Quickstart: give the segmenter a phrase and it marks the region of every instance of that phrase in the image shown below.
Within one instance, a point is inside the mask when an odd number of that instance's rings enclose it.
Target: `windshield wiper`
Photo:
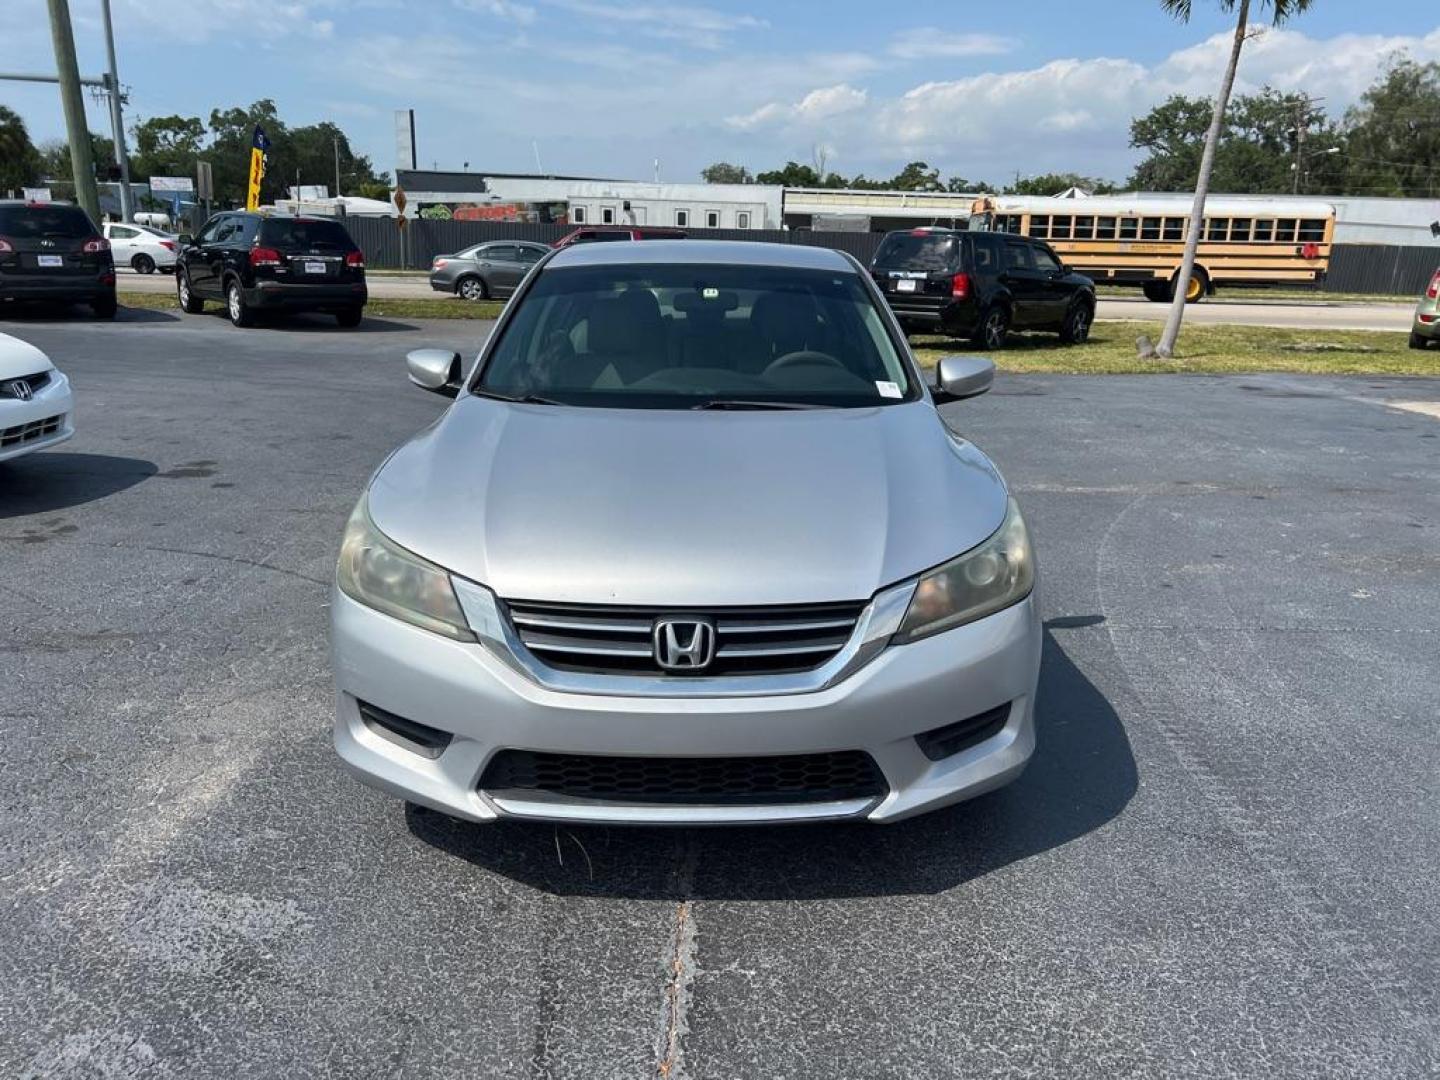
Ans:
[[[566,403],[536,394],[510,395],[484,389],[479,389],[473,392],[478,396],[513,403],[522,403],[560,406]]]
[[[712,399],[689,406],[693,410],[805,410],[834,408],[834,406],[816,403],[772,400],[726,399]]]

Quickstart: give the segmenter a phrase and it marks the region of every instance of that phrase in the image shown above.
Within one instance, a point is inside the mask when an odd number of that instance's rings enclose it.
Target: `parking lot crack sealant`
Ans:
[[[685,847],[674,874],[677,900],[664,959],[665,980],[661,1006],[661,1026],[656,1053],[656,1075],[664,1080],[686,1080],[683,1039],[687,1033],[692,983],[696,973],[696,940],[694,883],[699,854],[698,844],[693,834],[685,839]]]

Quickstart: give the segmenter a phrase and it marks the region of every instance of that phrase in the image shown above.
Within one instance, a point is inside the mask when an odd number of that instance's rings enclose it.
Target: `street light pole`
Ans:
[[[114,151],[120,172],[120,196],[122,220],[128,222],[133,221],[134,210],[128,163],[128,152],[126,146],[111,11],[111,0],[101,0],[102,17],[108,57],[107,83],[109,94]]]
[[[72,29],[67,0],[47,0],[62,104],[66,123],[77,202],[97,222],[100,216],[92,150],[81,90]]]

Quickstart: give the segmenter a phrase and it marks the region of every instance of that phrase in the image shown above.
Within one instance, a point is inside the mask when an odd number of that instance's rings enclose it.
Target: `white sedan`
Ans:
[[[72,392],[67,377],[57,369],[44,353],[29,343],[5,334],[0,334],[0,462],[65,442],[74,436]]]
[[[146,226],[115,222],[106,222],[103,227],[105,238],[110,241],[116,267],[129,267],[142,274],[152,274],[157,268],[166,271],[173,270],[176,262],[178,245],[174,236]]]

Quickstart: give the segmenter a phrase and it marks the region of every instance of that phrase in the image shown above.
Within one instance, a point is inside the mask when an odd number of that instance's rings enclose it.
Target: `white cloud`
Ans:
[[[600,27],[680,42],[698,48],[713,50],[721,48],[729,36],[739,31],[763,29],[768,25],[764,19],[748,14],[731,14],[704,7],[668,4],[637,4],[602,2],[598,0],[550,0],[556,7],[586,17]]]
[[[770,101],[747,114],[726,118],[731,127],[741,130],[752,130],[770,125],[791,122],[816,123],[863,109],[869,100],[866,91],[842,84],[812,90],[797,102],[788,105]]]
[[[525,26],[532,24],[536,17],[536,9],[532,6],[507,0],[453,0],[456,6],[463,9],[489,15]]]
[[[903,31],[893,37],[888,49],[889,54],[900,59],[909,60],[933,58],[956,58],[1002,54],[1012,51],[1016,44],[1013,39],[982,33],[949,33],[930,26]]]
[[[189,0],[183,3],[166,3],[155,0],[122,0],[123,5],[116,13],[115,24],[126,31],[192,43],[205,42],[217,37],[228,38],[239,32],[252,41],[281,42],[292,36],[326,39],[332,36],[335,28],[333,20],[325,16],[341,9],[335,0]]]

